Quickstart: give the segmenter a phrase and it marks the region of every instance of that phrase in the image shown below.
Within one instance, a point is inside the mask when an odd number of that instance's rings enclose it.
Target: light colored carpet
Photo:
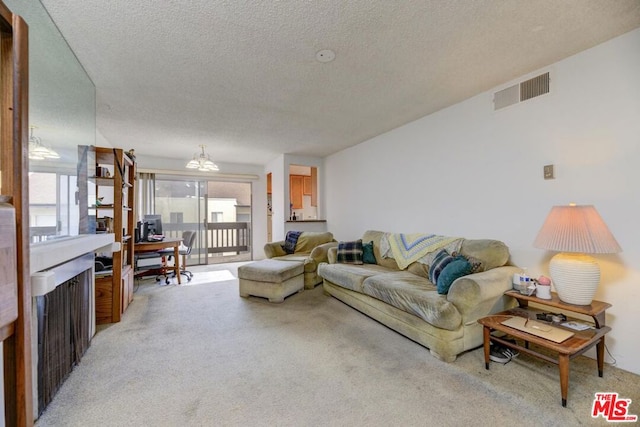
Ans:
[[[630,413],[640,414],[639,376],[606,365],[604,378],[598,378],[595,361],[581,356],[571,362],[568,408],[561,408],[557,366],[522,355],[505,365],[492,363],[490,370],[485,370],[481,348],[462,355],[451,365],[432,358],[428,350],[323,293],[321,287],[292,295],[281,304],[272,304],[261,298],[246,299],[238,297],[237,264],[195,269],[195,280],[183,286],[158,286],[152,279],[141,284],[122,322],[100,328],[80,365],[76,367],[36,425],[41,426],[336,426],[445,425],[542,426],[607,425],[603,418],[591,419],[591,408],[595,392],[611,391],[633,400]]]

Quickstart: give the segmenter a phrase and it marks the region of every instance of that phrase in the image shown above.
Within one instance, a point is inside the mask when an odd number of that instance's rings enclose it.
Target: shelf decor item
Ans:
[[[600,280],[600,269],[596,260],[588,254],[608,254],[622,252],[621,248],[594,206],[571,204],[567,206],[553,206],[534,242],[534,247],[560,252],[551,259],[549,267],[551,277],[559,297],[563,302],[579,305],[590,305]]]

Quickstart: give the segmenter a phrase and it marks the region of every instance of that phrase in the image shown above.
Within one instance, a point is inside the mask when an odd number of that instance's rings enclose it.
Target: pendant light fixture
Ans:
[[[194,154],[192,160],[187,163],[186,168],[191,169],[196,169],[203,172],[219,171],[218,167],[211,159],[209,155],[205,153],[205,145],[199,145],[201,152]]]
[[[55,159],[59,159],[60,155],[52,149],[44,145],[39,137],[34,136],[34,126],[31,126],[28,147],[28,151],[29,159],[34,160]]]

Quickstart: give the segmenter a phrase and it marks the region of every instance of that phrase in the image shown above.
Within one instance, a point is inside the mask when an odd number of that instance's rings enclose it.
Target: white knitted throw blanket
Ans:
[[[404,269],[414,262],[423,257],[429,253],[437,250],[460,238],[443,236],[431,234],[415,234],[389,233],[388,237],[391,253],[398,265],[399,269]]]

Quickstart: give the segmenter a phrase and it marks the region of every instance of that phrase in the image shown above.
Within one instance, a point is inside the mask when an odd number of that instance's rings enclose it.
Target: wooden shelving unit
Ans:
[[[110,232],[114,234],[114,240],[120,247],[120,251],[113,251],[113,268],[109,271],[96,272],[96,324],[119,322],[123,314],[133,299],[134,270],[134,242],[133,235],[135,228],[135,190],[136,162],[121,149],[114,148],[95,147],[96,169],[109,170],[109,177],[104,176],[94,177],[96,188],[96,203],[92,208],[96,210],[96,221],[99,225],[97,232]]]

